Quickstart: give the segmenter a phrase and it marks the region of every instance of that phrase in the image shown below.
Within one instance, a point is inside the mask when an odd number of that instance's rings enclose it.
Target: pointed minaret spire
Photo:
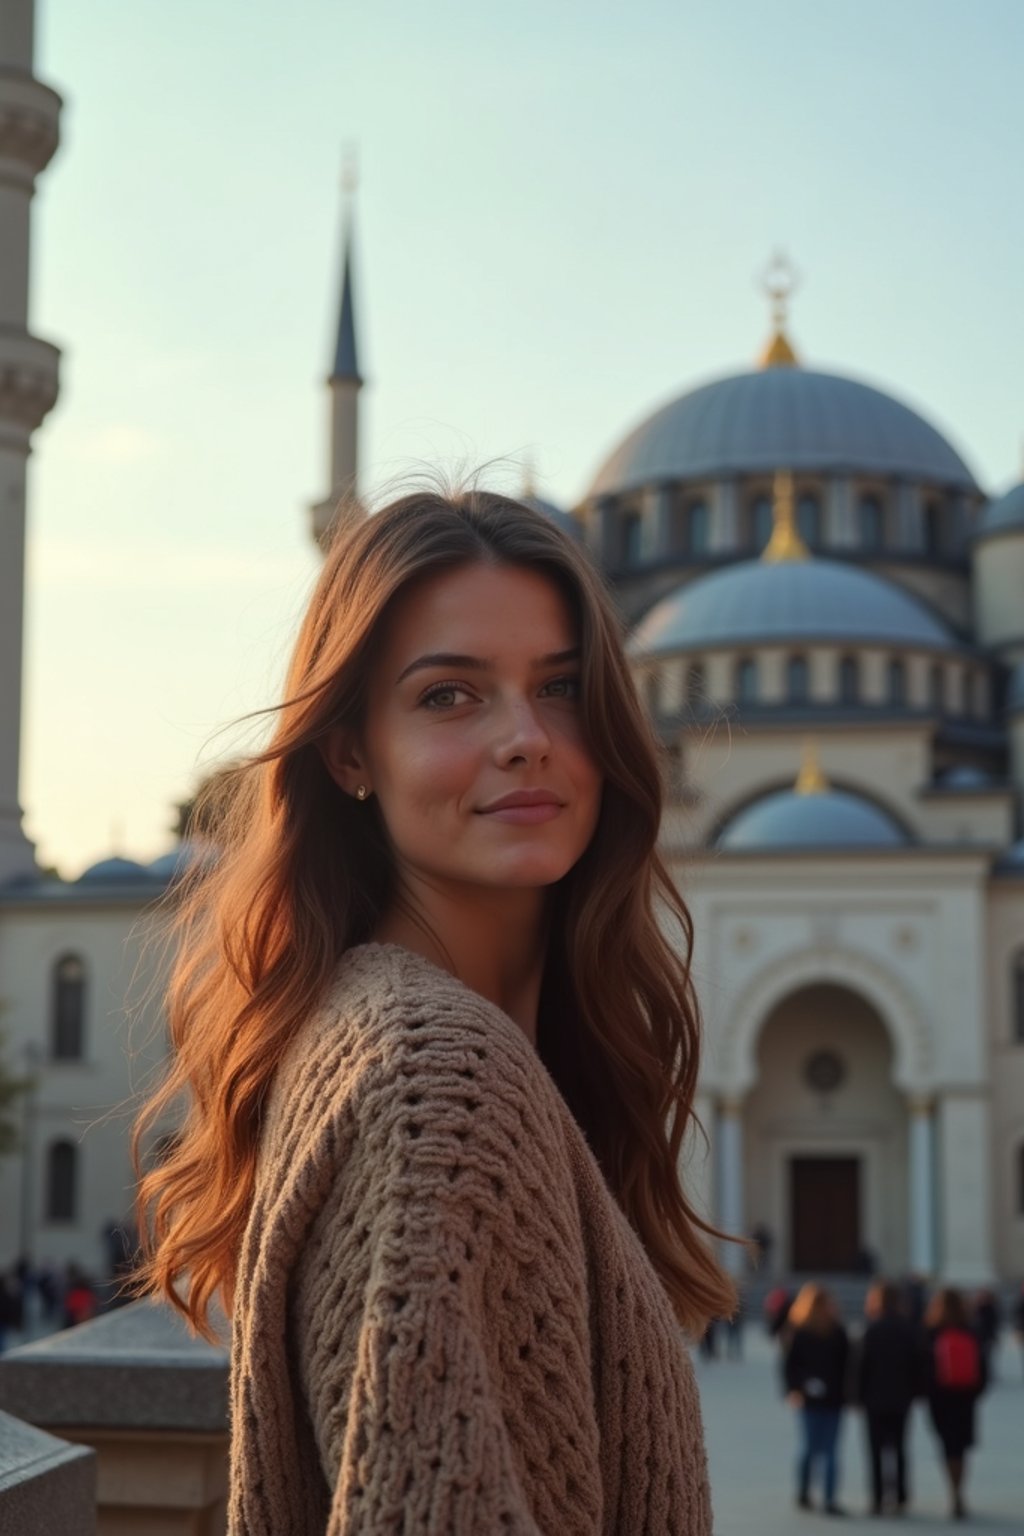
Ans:
[[[343,253],[342,284],[337,335],[331,380],[347,380],[362,383],[358,367],[352,285],[352,249],[353,207],[357,178],[354,157],[350,153],[346,158],[342,172],[343,208]]]
[[[358,398],[363,382],[358,363],[353,292],[353,203],[356,186],[355,154],[349,150],[345,156],[342,175],[343,208],[342,225],[342,263],[338,323],[331,368],[327,381],[329,392],[329,478],[326,496],[312,507],[312,532],[317,545],[324,549],[339,504],[343,501],[354,506],[358,493]]]

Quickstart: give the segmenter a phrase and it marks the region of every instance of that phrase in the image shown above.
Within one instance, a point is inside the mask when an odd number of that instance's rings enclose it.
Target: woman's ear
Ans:
[[[348,728],[337,726],[330,729],[318,745],[318,749],[330,776],[343,791],[359,799],[365,799],[372,789],[363,754]]]

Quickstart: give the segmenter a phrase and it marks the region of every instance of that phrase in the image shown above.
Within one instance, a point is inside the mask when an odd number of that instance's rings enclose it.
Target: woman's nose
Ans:
[[[499,761],[510,761],[521,757],[527,761],[541,759],[550,751],[550,737],[541,715],[531,701],[517,700],[503,712],[501,726],[496,738],[496,751]]]

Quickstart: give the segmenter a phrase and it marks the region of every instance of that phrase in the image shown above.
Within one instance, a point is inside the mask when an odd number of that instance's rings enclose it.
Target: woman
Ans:
[[[963,1495],[967,1451],[976,1443],[975,1405],[986,1384],[984,1351],[970,1325],[964,1298],[957,1289],[943,1288],[937,1292],[925,1315],[928,1343],[926,1362],[928,1403],[934,1428],[941,1445],[950,1495],[952,1518],[967,1518]]]
[[[629,677],[614,611],[583,555],[548,519],[496,494],[411,494],[370,517],[342,521],[301,628],[272,742],[237,771],[217,827],[218,863],[189,877],[168,1001],[173,1067],[142,1128],[183,1090],[192,1102],[180,1142],[139,1188],[145,1287],[168,1298],[204,1334],[215,1293],[232,1316],[231,1536],[406,1532],[708,1533],[711,1521],[698,1401],[680,1324],[694,1337],[733,1297],[676,1174],[698,1071],[699,1021],[689,972],[691,921],[655,850],[662,799],[655,744]]]
[[[813,1467],[820,1460],[823,1464],[824,1510],[832,1516],[845,1513],[837,1502],[838,1474],[837,1448],[842,1410],[846,1399],[848,1339],[829,1291],[811,1282],[800,1289],[790,1309],[787,1321],[788,1339],[782,1367],[788,1401],[801,1412],[802,1443],[797,1465],[797,1507],[811,1509],[810,1491]]]
[[[890,1282],[878,1282],[870,1288],[865,1303],[867,1325],[860,1344],[857,1372],[857,1399],[865,1413],[872,1484],[872,1513],[881,1516],[888,1501],[899,1512],[905,1512],[909,1498],[906,1449],[906,1427],[911,1404],[922,1388],[922,1355],[919,1331],[905,1314],[899,1288]]]

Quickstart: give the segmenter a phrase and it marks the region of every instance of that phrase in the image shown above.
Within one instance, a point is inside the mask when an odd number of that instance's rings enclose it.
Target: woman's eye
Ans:
[[[427,690],[422,696],[420,702],[423,706],[441,709],[453,707],[458,701],[457,695],[468,693],[466,689],[457,684],[438,684]]]
[[[576,700],[579,696],[580,690],[580,678],[576,676],[564,676],[552,680],[545,686],[547,691],[557,697]]]

